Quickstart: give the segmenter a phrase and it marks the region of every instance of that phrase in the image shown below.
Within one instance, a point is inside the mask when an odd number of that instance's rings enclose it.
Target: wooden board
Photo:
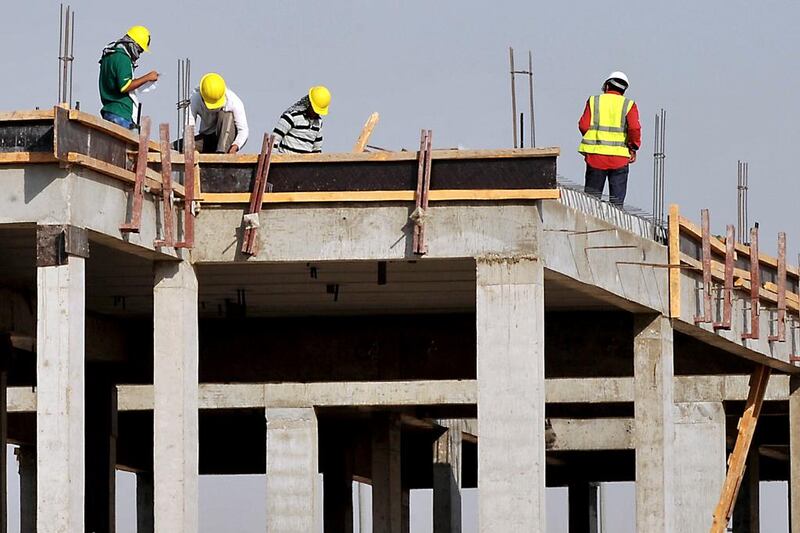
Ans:
[[[0,112],[0,122],[15,121],[44,121],[48,120],[52,121],[54,117],[54,112],[52,108],[42,110],[27,110],[4,112]]]
[[[132,184],[135,183],[135,173],[130,171],[80,153],[70,152],[65,159],[69,163],[79,165],[94,170],[103,174]],[[161,190],[161,177],[156,173],[149,168],[144,183],[154,191]],[[184,187],[176,182],[172,184],[176,196],[184,197]]]
[[[668,261],[669,265],[680,265],[681,254],[680,247],[680,223],[679,206],[675,204],[670,205],[668,220]],[[680,318],[681,312],[681,307],[680,280],[681,276],[680,269],[676,268],[669,268],[669,286],[670,318]]]
[[[69,109],[69,119],[89,127],[97,131],[103,132],[118,139],[122,140],[135,147],[138,147],[138,135],[135,131],[127,129],[99,117],[73,109]],[[151,140],[148,143],[148,149],[156,152],[160,151],[159,143]]]
[[[278,161],[272,161],[269,179],[273,192],[305,192],[415,190],[417,175],[417,159],[397,160],[325,163],[320,162],[283,164]],[[432,161],[431,190],[444,189],[556,189],[556,157],[516,157],[512,158],[456,159],[440,159]],[[224,164],[202,163],[201,187],[202,193],[247,192],[251,191],[256,169],[256,164]]]
[[[408,191],[345,191],[323,192],[271,193],[264,194],[263,202],[267,204],[280,203],[315,203],[340,202],[414,202],[414,191]],[[558,199],[561,192],[557,189],[547,189],[535,190],[448,190],[430,191],[429,201],[472,201],[531,200]],[[204,193],[203,202],[213,204],[240,204],[249,202],[250,193]]]
[[[52,153],[46,152],[0,152],[0,164],[28,164],[51,163],[59,162]]]

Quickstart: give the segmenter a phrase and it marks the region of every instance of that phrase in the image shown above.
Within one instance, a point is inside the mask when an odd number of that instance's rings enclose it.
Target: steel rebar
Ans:
[[[517,119],[516,102],[515,79],[514,56],[514,52],[512,47],[509,47],[510,68],[511,86],[512,114],[513,140],[513,147],[518,148],[517,139],[518,141],[517,132]]]

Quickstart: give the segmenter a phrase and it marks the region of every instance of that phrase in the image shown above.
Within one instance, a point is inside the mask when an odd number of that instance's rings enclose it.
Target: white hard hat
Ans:
[[[629,81],[627,76],[624,72],[618,71],[614,71],[606,77],[605,83],[607,83],[611,80],[619,80],[623,82],[625,86],[619,88],[623,89],[627,89],[629,85]],[[617,83],[613,85],[618,85]]]

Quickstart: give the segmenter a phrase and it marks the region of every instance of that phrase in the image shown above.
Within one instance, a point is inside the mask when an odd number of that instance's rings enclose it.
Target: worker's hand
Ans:
[[[630,158],[629,162],[631,163],[635,163],[637,158],[637,151],[633,150],[630,150]]]
[[[235,144],[233,144],[230,148],[228,152],[230,154],[234,154],[238,152],[239,151],[239,147]]]
[[[154,70],[149,72],[144,76],[146,82],[155,82],[157,81],[159,77],[159,73]]]

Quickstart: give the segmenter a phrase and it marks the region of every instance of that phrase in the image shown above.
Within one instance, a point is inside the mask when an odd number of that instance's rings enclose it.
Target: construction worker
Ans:
[[[636,153],[641,143],[641,130],[638,108],[634,101],[623,96],[629,85],[628,79],[624,72],[616,71],[608,75],[602,87],[602,94],[590,97],[579,121],[579,129],[583,136],[579,150],[585,157],[586,166],[585,183],[585,192],[597,197],[601,197],[607,178],[609,185],[609,195],[611,203],[619,206],[623,205],[626,194],[629,164],[636,161]]]
[[[188,124],[194,126],[198,117],[200,118],[200,127],[195,137],[196,149],[202,153],[237,153],[245,144],[249,135],[249,130],[243,101],[227,86],[223,77],[216,73],[207,73],[202,77],[199,85],[190,96],[190,111],[188,119]]]
[[[134,78],[134,71],[137,66],[138,59],[143,52],[149,52],[150,40],[150,33],[148,29],[142,26],[132,26],[123,37],[116,41],[110,43],[103,49],[100,61],[99,84],[99,90],[102,103],[101,115],[104,119],[129,129],[136,127],[134,116],[134,109],[136,102],[134,91],[148,82],[157,82],[159,75],[157,71],[151,71],[138,78]]]
[[[279,153],[320,153],[322,149],[322,117],[327,115],[331,97],[329,90],[323,86],[315,86],[310,88],[308,93],[283,113],[273,131],[275,138],[273,149]]]

